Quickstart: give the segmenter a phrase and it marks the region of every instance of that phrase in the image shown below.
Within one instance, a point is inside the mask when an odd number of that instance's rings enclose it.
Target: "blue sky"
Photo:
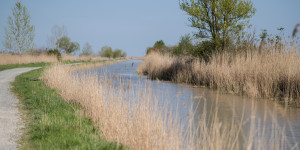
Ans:
[[[146,48],[152,46],[156,40],[163,40],[168,45],[175,45],[179,40],[180,36],[196,31],[193,28],[189,27],[188,16],[180,9],[178,0],[86,0],[53,0],[49,1],[43,0],[22,0],[22,2],[28,9],[32,19],[31,24],[35,25],[35,48],[47,47],[47,37],[51,35],[51,29],[54,25],[65,26],[72,41],[78,42],[82,46],[88,41],[95,52],[99,51],[102,46],[110,46],[114,49],[119,48],[126,52],[130,56],[141,56],[145,55]],[[300,0],[252,0],[257,10],[255,16],[251,19],[251,23],[258,34],[264,29],[268,29],[269,33],[274,34],[278,33],[276,29],[280,27],[285,27],[285,35],[290,35],[296,23],[300,23],[300,7]],[[4,27],[8,25],[8,16],[12,14],[11,10],[14,6],[16,0],[0,0],[0,49],[4,49],[2,42],[4,39]]]

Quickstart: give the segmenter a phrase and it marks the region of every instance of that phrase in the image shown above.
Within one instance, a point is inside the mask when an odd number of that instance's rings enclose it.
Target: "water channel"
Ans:
[[[298,143],[297,147],[300,149],[300,108],[289,107],[278,104],[269,100],[259,99],[250,99],[246,97],[230,95],[231,94],[223,94],[219,91],[208,89],[204,87],[195,87],[184,84],[177,84],[169,82],[156,80],[149,80],[144,76],[139,76],[136,72],[137,67],[142,60],[131,60],[133,61],[124,62],[89,70],[90,71],[96,71],[99,75],[106,73],[124,79],[124,81],[130,81],[130,83],[124,83],[136,88],[141,88],[139,85],[147,84],[151,89],[152,94],[156,97],[161,104],[167,103],[170,110],[174,112],[179,112],[178,117],[184,122],[189,117],[193,116],[197,123],[197,118],[202,115],[204,111],[206,111],[208,120],[212,115],[209,113],[217,110],[218,117],[223,124],[232,124],[233,120],[239,123],[241,119],[245,122],[242,129],[247,133],[243,136],[248,136],[247,130],[248,132],[250,125],[249,121],[253,116],[261,122],[256,122],[256,127],[261,125],[267,128],[265,130],[272,130],[272,125],[276,124],[281,127],[285,127],[284,131],[290,144],[294,145]],[[112,81],[116,84],[121,83],[118,81]],[[194,116],[190,114],[194,112]]]

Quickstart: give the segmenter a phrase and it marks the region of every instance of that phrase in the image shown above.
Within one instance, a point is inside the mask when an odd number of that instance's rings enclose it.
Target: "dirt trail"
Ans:
[[[0,72],[0,150],[13,149],[18,149],[18,144],[17,142],[21,134],[20,130],[23,126],[24,127],[22,123],[20,118],[20,114],[17,107],[18,101],[18,99],[11,93],[10,88],[10,82],[13,82],[16,76],[22,73],[37,69],[40,67],[35,67],[33,68],[19,68],[1,71]]]

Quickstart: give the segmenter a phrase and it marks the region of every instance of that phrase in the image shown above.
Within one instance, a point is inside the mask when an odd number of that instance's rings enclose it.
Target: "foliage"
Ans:
[[[57,56],[57,59],[60,60],[61,60],[61,54],[59,50],[57,49],[51,49],[47,51],[48,56],[49,55],[53,55]]]
[[[158,40],[160,41],[156,41],[154,45],[152,46],[154,47],[151,47],[147,48],[147,52],[146,53],[147,55],[151,53],[149,52],[157,52],[164,53],[169,52],[169,49],[168,48],[163,41],[164,40]]]
[[[81,52],[80,56],[89,56],[93,55],[93,51],[91,45],[89,43],[85,43],[85,44],[82,49],[82,54]]]
[[[114,58],[121,57],[122,53],[123,52],[119,49],[117,49],[113,52],[113,56]]]
[[[99,51],[99,55],[103,57],[116,58],[121,57],[125,57],[127,56],[126,52],[121,52],[123,51],[119,49],[115,49],[114,52],[111,47],[107,46],[103,46],[105,47],[102,47],[100,53]]]
[[[175,47],[172,52],[175,55],[188,55],[188,54],[192,55],[196,55],[194,49],[193,43],[192,42],[192,38],[188,35],[184,35],[186,36],[181,36],[180,42],[179,42],[178,46]]]
[[[121,57],[126,57],[127,55],[127,53],[126,52],[122,52]]]
[[[71,42],[69,37],[65,36],[64,36],[60,38],[59,38],[56,43],[58,49],[59,48],[63,50],[64,50],[65,53],[70,54],[74,52],[79,50],[80,48],[80,47],[79,43],[75,42]]]
[[[107,46],[103,46],[101,49],[101,52],[100,50],[99,55],[103,57],[107,57],[112,58],[114,54],[111,47]]]
[[[230,35],[236,33],[236,30],[242,30],[247,23],[247,19],[253,16],[255,12],[255,8],[253,6],[252,2],[248,1],[240,0],[214,0],[210,1],[206,0],[181,0],[180,5],[181,9],[186,12],[190,16],[189,21],[191,22],[191,26],[196,28],[199,32],[195,36],[202,38],[210,39],[214,45],[216,49],[223,49],[227,46],[230,41]]]
[[[9,23],[8,28],[5,27],[5,40],[3,44],[6,48],[12,51],[16,52],[20,54],[26,51],[32,50],[34,45],[33,41],[34,37],[34,33],[35,27],[32,25],[30,23],[31,18],[27,10],[26,6],[22,5],[20,1],[16,2],[15,7],[12,9],[13,15],[8,17]]]
[[[47,43],[49,48],[57,48],[56,42],[58,42],[56,41],[62,37],[67,36],[67,30],[65,26],[63,24],[62,26],[54,25],[51,30],[51,36],[48,36],[47,39]]]

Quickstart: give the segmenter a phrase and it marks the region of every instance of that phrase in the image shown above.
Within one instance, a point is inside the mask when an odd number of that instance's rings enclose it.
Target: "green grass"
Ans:
[[[32,81],[32,79],[38,79],[42,74],[44,68],[35,70],[19,75],[12,84],[12,91],[19,97],[21,105],[21,110],[24,110],[25,116],[25,125],[26,129],[20,142],[22,149],[125,149],[124,147],[112,142],[108,142],[101,138],[100,131],[94,127],[92,121],[84,116],[82,108],[76,104],[67,102],[59,95],[55,89],[51,89],[46,86],[43,81]]]
[[[36,63],[20,64],[14,64],[4,65],[0,65],[0,71],[6,70],[9,69],[17,68],[32,67],[42,67],[50,65],[52,63],[48,63],[42,62],[40,63]],[[81,63],[84,64],[93,64],[106,62],[107,61],[102,61],[102,60],[100,61],[63,61],[64,64]]]
[[[46,63],[42,62],[40,63],[36,63],[22,64],[14,64],[4,65],[0,65],[0,71],[6,70],[9,69],[17,68],[30,67],[41,67],[45,66],[50,65],[50,63]]]

